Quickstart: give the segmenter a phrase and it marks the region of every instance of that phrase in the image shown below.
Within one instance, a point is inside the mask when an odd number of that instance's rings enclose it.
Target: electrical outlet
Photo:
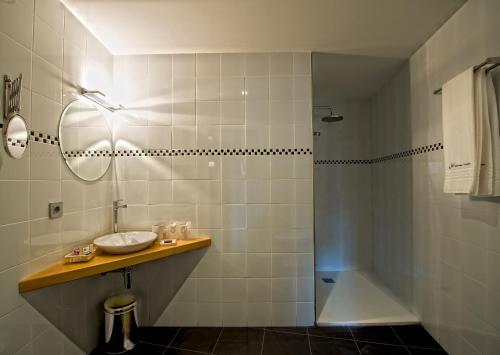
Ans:
[[[52,219],[59,218],[63,216],[63,202],[52,202],[54,203],[49,203],[49,218]]]

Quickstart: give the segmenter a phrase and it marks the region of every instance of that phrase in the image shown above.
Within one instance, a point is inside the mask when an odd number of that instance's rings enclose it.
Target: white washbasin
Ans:
[[[109,234],[95,239],[93,243],[99,248],[105,252],[111,254],[126,254],[142,250],[147,248],[157,239],[157,234],[153,232],[142,231],[138,232],[128,232]]]

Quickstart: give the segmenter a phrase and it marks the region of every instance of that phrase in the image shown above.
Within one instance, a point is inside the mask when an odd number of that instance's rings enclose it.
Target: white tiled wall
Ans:
[[[80,350],[17,293],[17,280],[28,274],[37,271],[56,260],[73,245],[110,229],[109,205],[111,200],[112,185],[111,174],[97,183],[84,183],[71,174],[62,160],[57,146],[32,142],[25,156],[19,160],[10,159],[0,148],[0,266],[0,354],[81,354]],[[95,86],[108,91],[112,78],[113,57],[57,0],[0,1],[0,75],[8,74],[14,77],[23,73],[22,113],[31,129],[56,136],[61,108],[74,97],[75,84]],[[65,204],[65,214],[62,219],[48,220],[48,202],[63,200]],[[93,82],[97,76],[101,82]]]
[[[443,153],[439,151],[416,156],[411,159],[401,159],[379,164],[375,167],[373,189],[378,195],[374,196],[375,229],[375,245],[374,257],[380,277],[398,294],[409,282],[413,285],[414,308],[427,328],[440,342],[450,354],[497,354],[500,342],[500,281],[498,277],[500,268],[500,207],[498,198],[471,198],[467,196],[443,194]],[[412,56],[409,62],[374,101],[377,123],[374,127],[374,150],[389,153],[442,141],[441,108],[441,97],[431,93],[453,76],[488,57],[499,55],[500,3],[495,0],[470,0],[421,48]],[[405,271],[413,268],[412,279]]]
[[[312,155],[259,155],[197,156],[191,155],[167,157],[117,157],[118,192],[130,206],[122,213],[123,228],[150,228],[154,223],[178,220],[193,222],[194,234],[209,234],[213,239],[213,245],[202,259],[158,321],[158,325],[223,325],[228,326],[305,325],[314,323],[313,294],[303,292],[304,285],[311,286],[313,273]],[[118,149],[171,149],[312,148],[310,53],[289,53],[267,54],[193,54],[115,57],[115,98],[128,108],[116,122],[115,135]]]
[[[381,282],[393,292],[408,309],[414,309],[413,301],[414,287],[413,283],[414,259],[414,246],[412,239],[413,206],[412,185],[420,182],[413,181],[411,160],[419,158],[403,158],[372,164],[372,215],[373,225],[372,229],[373,245],[373,269]],[[372,153],[374,158],[386,156],[394,153],[406,151],[411,148],[420,146],[415,144],[412,138],[410,110],[410,93],[408,65],[404,65],[398,74],[394,76],[388,84],[384,86],[372,100]],[[423,145],[432,143],[428,142]]]
[[[315,209],[315,254],[317,271],[334,271],[360,269],[367,271],[372,269],[371,174],[371,166],[367,164],[340,165],[316,164],[314,169]],[[370,144],[371,138],[371,116],[369,100],[344,100],[337,98],[320,97],[320,92],[315,94],[315,106],[333,106],[337,112],[345,116],[343,121],[331,123],[322,122],[321,117],[329,114],[328,110],[314,110],[314,130],[321,134],[314,138],[314,160],[323,160],[371,159],[372,155]]]

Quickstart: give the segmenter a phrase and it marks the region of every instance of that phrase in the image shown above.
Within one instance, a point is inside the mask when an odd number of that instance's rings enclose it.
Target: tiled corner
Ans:
[[[2,165],[0,176],[2,211],[0,221],[0,231],[7,253],[2,253],[0,265],[2,289],[5,301],[0,320],[2,332],[9,335],[2,351],[10,354],[53,353],[82,354],[81,350],[70,341],[65,334],[55,330],[44,317],[27,304],[24,298],[18,300],[17,281],[29,273],[33,273],[59,260],[61,254],[80,242],[88,242],[92,237],[109,231],[111,217],[108,209],[111,199],[110,174],[95,184],[79,183],[62,161],[57,137],[59,118],[64,105],[76,97],[77,85],[82,85],[87,79],[90,86],[97,82],[96,77],[107,84],[94,87],[107,91],[113,73],[112,56],[64,7],[59,0],[24,0],[0,4],[0,64],[4,73],[14,77],[23,74],[23,87],[21,99],[21,112],[30,128],[30,143],[24,157],[19,160],[14,160],[1,153]],[[48,219],[48,203],[62,200],[65,204],[65,216],[61,219]],[[98,195],[98,199],[88,198],[88,193]],[[95,345],[88,343],[88,351]]]

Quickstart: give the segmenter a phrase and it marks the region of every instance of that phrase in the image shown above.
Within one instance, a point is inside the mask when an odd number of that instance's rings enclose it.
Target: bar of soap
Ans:
[[[160,246],[173,246],[177,245],[177,240],[175,239],[166,239],[161,241],[160,242]]]

